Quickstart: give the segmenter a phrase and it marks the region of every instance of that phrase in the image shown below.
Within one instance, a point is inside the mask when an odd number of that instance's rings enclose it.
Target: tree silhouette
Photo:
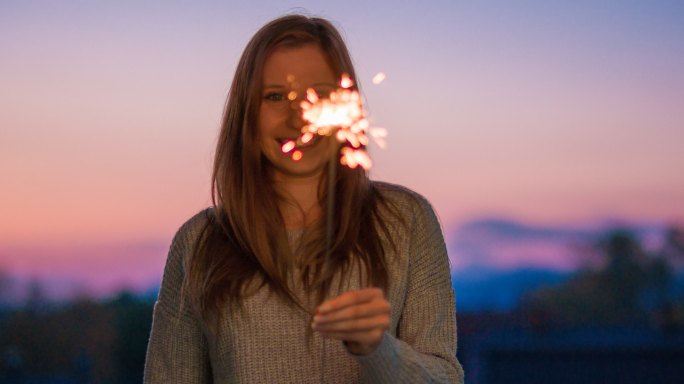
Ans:
[[[150,328],[153,303],[137,298],[129,293],[122,293],[113,299],[102,302],[84,298],[74,302],[55,305],[44,305],[44,297],[36,284],[34,300],[24,308],[19,308],[8,312],[0,317],[0,383],[9,382],[11,377],[31,377],[35,375],[51,377],[67,377],[78,383],[141,383],[146,348]]]
[[[578,325],[587,324],[612,325],[649,322],[658,313],[671,307],[670,287],[673,281],[673,260],[679,260],[684,253],[682,231],[672,227],[667,233],[663,247],[657,252],[646,252],[637,236],[629,230],[623,229],[612,230],[593,245],[594,267],[582,269],[566,282],[558,286],[539,289],[525,296],[521,302],[522,309],[535,318],[551,319],[555,324]]]

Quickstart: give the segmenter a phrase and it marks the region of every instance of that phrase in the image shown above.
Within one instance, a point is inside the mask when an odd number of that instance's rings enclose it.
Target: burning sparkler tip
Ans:
[[[379,146],[384,147],[384,139],[386,135],[386,130],[372,127],[366,118],[361,96],[358,91],[350,89],[355,84],[348,74],[344,74],[340,80],[340,89],[335,90],[328,96],[320,97],[314,89],[307,89],[306,96],[300,103],[303,118],[307,123],[301,130],[301,134],[296,141],[290,140],[283,143],[281,148],[284,153],[290,154],[293,161],[298,161],[303,158],[303,153],[297,147],[311,142],[317,136],[329,136],[334,135],[338,142],[347,144],[342,146],[341,151],[340,163],[352,169],[360,167],[366,170],[371,168],[372,162],[365,148],[369,144],[369,135],[377,142]],[[384,78],[384,73],[379,73],[373,83],[380,83]]]

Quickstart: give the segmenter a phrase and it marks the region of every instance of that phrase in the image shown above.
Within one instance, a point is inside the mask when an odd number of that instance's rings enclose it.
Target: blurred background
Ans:
[[[223,106],[239,55],[252,34],[267,21],[291,11],[328,17],[340,28],[350,47],[373,124],[389,130],[387,149],[370,148],[375,163],[371,177],[408,186],[429,198],[440,218],[450,255],[459,323],[459,355],[468,383],[675,382],[684,374],[684,83],[684,3],[678,1],[436,2],[374,1],[321,2],[309,1],[116,1],[2,1],[0,7],[0,383],[140,383],[152,311],[170,241],[180,224],[210,203],[210,167]],[[388,76],[379,86],[370,82],[378,71]]]

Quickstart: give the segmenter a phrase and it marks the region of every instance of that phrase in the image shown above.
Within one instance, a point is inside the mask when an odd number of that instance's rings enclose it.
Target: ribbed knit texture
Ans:
[[[392,306],[391,325],[378,348],[366,356],[351,355],[340,341],[334,340],[323,341],[315,332],[307,337],[311,316],[280,299],[265,287],[244,301],[245,310],[232,313],[227,309],[217,337],[185,306],[181,306],[181,286],[183,278],[183,260],[190,255],[191,249],[206,219],[206,212],[200,212],[181,227],[171,245],[154,314],[145,367],[144,383],[320,383],[321,355],[326,357],[323,375],[325,383],[463,383],[463,371],[456,357],[456,318],[447,253],[439,223],[429,203],[421,196],[402,187],[376,182],[382,194],[397,205],[409,225],[406,229],[387,218],[392,225],[391,239],[398,251],[388,256],[390,284],[388,298]],[[348,290],[360,289],[361,273],[357,267],[339,291],[335,281],[332,296]],[[310,297],[295,282],[294,289],[300,298]],[[290,241],[298,241],[299,233],[290,233]]]

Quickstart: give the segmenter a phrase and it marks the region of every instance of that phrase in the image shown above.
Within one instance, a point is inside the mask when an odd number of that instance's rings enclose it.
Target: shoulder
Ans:
[[[209,223],[213,221],[214,213],[214,209],[210,207],[200,211],[184,222],[174,236],[173,243],[178,246],[183,245],[193,245],[196,239],[198,239],[201,234]]]
[[[380,196],[394,207],[405,214],[418,215],[422,213],[434,211],[429,201],[422,195],[406,187],[400,185],[378,181],[371,181],[373,188],[378,192]]]

